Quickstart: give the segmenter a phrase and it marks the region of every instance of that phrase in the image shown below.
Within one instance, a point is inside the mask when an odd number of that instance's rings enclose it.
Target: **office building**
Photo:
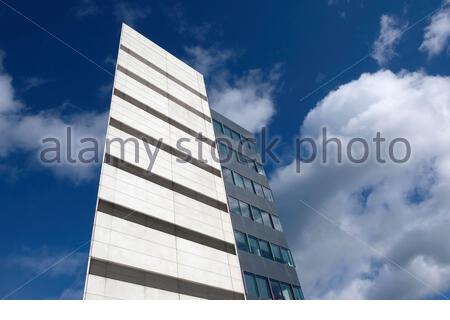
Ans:
[[[275,279],[298,287],[298,278],[278,276],[279,271],[288,266],[281,262],[275,267],[265,261],[258,273],[256,256],[247,257],[239,242],[235,241],[236,230],[270,240],[269,250],[274,250],[274,246],[287,247],[280,231],[275,230],[252,233],[253,229],[245,224],[258,223],[251,220],[239,225],[239,218],[229,213],[227,191],[234,192],[224,181],[226,171],[222,171],[210,108],[202,75],[128,26],[123,24],[121,34],[106,138],[106,144],[101,172],[84,295],[85,299],[246,299],[243,277],[248,278],[250,273],[262,276],[278,275]],[[267,203],[258,207],[275,215],[274,207]],[[267,180],[257,180],[262,186],[267,187]],[[218,119],[234,128],[229,122],[217,115]],[[244,262],[245,268],[241,268],[240,261]],[[249,200],[249,204],[259,204]]]

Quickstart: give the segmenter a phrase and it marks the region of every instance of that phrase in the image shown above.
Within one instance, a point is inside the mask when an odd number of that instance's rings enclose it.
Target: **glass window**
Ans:
[[[234,182],[235,180],[235,185],[239,187],[244,189],[244,184],[242,176],[235,172],[233,172]]]
[[[290,285],[285,283],[280,282],[280,286],[281,288],[282,294],[285,300],[293,300],[293,294]]]
[[[260,184],[253,182],[254,189],[256,194],[259,196],[264,198],[264,195],[262,187]]]
[[[221,160],[225,160],[229,159],[229,151],[228,147],[224,144],[223,143],[219,143],[218,146],[219,156]]]
[[[248,245],[247,236],[243,233],[238,231],[234,231],[236,242],[237,248],[240,250],[247,251],[248,253],[249,249]]]
[[[213,124],[214,130],[216,133],[223,133],[222,126],[223,125],[219,122],[215,120],[213,120]]]
[[[257,172],[262,175],[264,176],[266,175],[265,172],[264,168],[261,164],[257,163],[256,164]]]
[[[231,131],[232,139],[238,142],[240,142],[241,139],[240,134],[234,131]]]
[[[287,264],[292,267],[294,267],[294,264],[290,250],[289,250],[285,248],[279,248],[281,249],[282,259],[283,257],[283,262]]]
[[[256,171],[257,171],[256,164],[255,166],[255,161],[251,159],[249,159],[249,161],[247,163],[248,166],[251,170]]]
[[[273,215],[271,215],[271,217],[273,224],[274,228],[279,231],[282,231],[282,229],[280,221],[278,217]]]
[[[223,177],[226,182],[234,184],[232,173],[232,171],[226,168],[222,167]]]
[[[252,297],[257,297],[259,296],[258,293],[256,282],[254,275],[247,272],[244,272],[244,276],[245,282],[246,291],[247,295],[251,296]]]
[[[245,165],[247,165],[247,163],[249,159],[249,158],[244,155],[240,153],[238,154],[239,158],[239,162]]]
[[[258,239],[254,237],[249,235],[248,238],[250,250],[251,253],[258,255],[260,255],[260,253]]]
[[[228,197],[229,207],[231,213],[239,215],[241,214],[239,206],[239,201],[231,197]]]
[[[269,189],[265,187],[263,187],[264,196],[268,201],[272,202],[274,201],[273,198],[272,191]]]
[[[229,149],[229,154],[230,152],[229,158],[231,161],[236,162],[237,162],[237,157],[236,153],[237,155],[236,151],[235,151],[231,149]]]
[[[294,296],[296,300],[304,300],[304,298],[301,288],[296,286],[293,286],[293,290]]]
[[[259,293],[259,297],[262,299],[271,299],[271,295],[269,286],[267,278],[259,276],[254,277],[256,278],[257,288]]]
[[[284,300],[284,297],[282,293],[280,285],[278,281],[270,279],[270,284],[272,289],[273,297],[276,300]]]
[[[273,260],[273,257],[270,249],[269,244],[268,242],[263,240],[259,240],[259,244],[260,252],[261,256],[269,259]]]
[[[257,208],[252,206],[251,208],[252,212],[252,217],[254,221],[259,223],[263,223],[263,222],[260,209]]]
[[[254,192],[252,182],[250,179],[243,177],[244,185],[246,190],[252,192]]]
[[[273,228],[272,223],[270,217],[270,215],[266,212],[261,211],[261,214],[264,225],[268,226],[272,228]]]
[[[250,208],[250,207],[247,203],[240,201],[239,202],[239,203],[241,211],[242,216],[246,217],[247,218],[251,219]]]
[[[273,256],[275,261],[280,262],[282,263],[283,261],[280,248],[279,246],[274,244],[270,244]]]
[[[227,127],[225,126],[223,126],[223,131],[224,135],[228,136],[228,137],[232,138],[231,130]]]

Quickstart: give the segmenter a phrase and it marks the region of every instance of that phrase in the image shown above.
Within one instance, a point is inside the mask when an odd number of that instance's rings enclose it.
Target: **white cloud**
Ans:
[[[147,18],[151,11],[151,9],[147,7],[138,6],[132,5],[129,1],[116,0],[114,3],[114,15],[119,22],[124,22],[131,26],[136,26],[137,23]]]
[[[390,161],[384,164],[377,164],[372,157],[364,164],[336,163],[332,147],[328,153],[331,160],[326,164],[316,161],[310,164],[302,164],[300,174],[295,174],[295,163],[290,164],[276,171],[271,181],[283,221],[290,221],[284,225],[294,252],[301,281],[307,298],[421,298],[435,296],[450,289],[450,250],[447,239],[450,231],[450,197],[450,78],[405,72],[394,74],[388,70],[370,74],[364,74],[358,79],[346,84],[331,92],[310,111],[301,127],[302,135],[317,139],[319,152],[321,148],[320,131],[322,126],[327,126],[329,136],[339,137],[345,142],[354,137],[363,137],[369,142],[371,156],[375,154],[372,139],[378,131],[389,141],[397,137],[407,138],[411,144],[412,158],[405,164],[396,164]],[[346,230],[377,250],[372,251],[303,204],[301,199]],[[377,252],[388,257],[419,279],[424,281],[426,285],[379,256]],[[383,148],[382,156],[386,158],[387,149]]]
[[[33,164],[39,164],[39,150],[47,146],[41,142],[43,138],[52,137],[61,140],[62,161],[58,164],[43,166],[52,170],[56,175],[69,178],[78,183],[93,178],[96,171],[95,166],[91,163],[82,163],[78,161],[74,164],[68,162],[64,156],[67,148],[66,139],[66,127],[72,128],[74,143],[72,149],[75,157],[82,148],[91,147],[93,144],[80,144],[80,138],[91,137],[97,139],[100,148],[102,148],[106,129],[106,113],[102,113],[68,110],[67,106],[74,106],[69,103],[65,103],[60,107],[36,113],[30,112],[20,100],[16,97],[16,93],[12,85],[12,77],[1,69],[0,74],[0,134],[2,138],[0,142],[0,159],[7,164],[8,157],[15,152],[24,152],[34,159]]]
[[[251,132],[256,132],[269,123],[276,111],[273,94],[280,75],[275,71],[266,76],[260,69],[250,71],[242,77],[230,82],[225,80],[211,88],[210,93],[210,103],[211,107],[240,125]]]
[[[99,7],[96,2],[95,0],[81,0],[79,6],[73,9],[76,18],[81,18],[93,15],[99,12]]]
[[[430,23],[425,29],[424,39],[420,47],[420,50],[426,52],[429,57],[435,56],[443,52],[448,46],[448,41],[450,38],[450,0],[446,0],[443,4],[442,8],[436,13],[432,17]]]
[[[194,46],[192,47],[185,47],[185,51],[189,56],[188,63],[192,64],[196,69],[198,71],[203,74],[206,78],[210,77],[213,71],[222,70],[226,65],[228,63],[236,58],[236,54],[232,50],[226,49],[221,49],[213,47],[207,49],[199,46]]]
[[[185,48],[190,58],[189,62],[200,72],[204,74],[209,90],[209,106],[248,130],[252,132],[256,132],[269,123],[276,111],[274,93],[279,81],[281,68],[278,64],[268,72],[258,69],[251,70],[239,77],[232,77],[226,67],[228,63],[236,58],[236,53],[230,50],[224,49],[219,49],[214,47],[207,49],[198,46]]]
[[[48,269],[49,269],[45,274],[50,277],[75,276],[83,272],[87,261],[87,254],[84,252],[76,252],[72,254],[68,252],[51,250],[45,246],[37,249],[33,249],[27,248],[15,253],[8,257],[8,266],[12,268],[17,268],[24,272],[34,275],[43,272]]]
[[[373,50],[371,55],[373,59],[377,61],[378,64],[382,66],[387,64],[395,55],[395,48],[399,42],[406,24],[401,24],[398,19],[394,16],[390,15],[382,15],[380,21],[380,33],[373,45]]]

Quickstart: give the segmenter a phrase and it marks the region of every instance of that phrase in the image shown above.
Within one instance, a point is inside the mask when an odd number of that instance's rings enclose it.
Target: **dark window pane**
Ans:
[[[282,230],[281,224],[279,218],[273,215],[271,215],[272,220],[274,228],[279,231],[283,231]]]
[[[258,292],[254,275],[246,272],[244,272],[244,276],[245,282],[246,291],[247,295],[248,295],[255,298],[258,297]]]
[[[240,161],[243,165],[247,165],[247,164],[250,159],[244,155],[243,156],[240,152],[239,157]]]
[[[266,212],[261,211],[261,214],[264,225],[268,226],[272,228],[273,228],[272,223],[270,217],[270,215]]]
[[[267,200],[272,202],[274,201],[273,198],[272,191],[269,189],[265,187],[263,187],[264,195],[264,196]]]
[[[254,192],[252,182],[250,179],[243,177],[244,185],[246,190],[252,192]]]
[[[228,137],[232,138],[231,130],[227,127],[225,126],[223,126],[223,131],[224,135],[228,136]]]
[[[244,184],[242,176],[235,172],[233,172],[234,182],[235,180],[235,185],[239,187],[244,189]]]
[[[245,234],[238,231],[234,231],[235,235],[236,243],[238,249],[240,250],[247,251],[248,253],[249,249],[246,235]]]
[[[267,241],[259,240],[259,245],[261,256],[269,259],[273,260],[273,257],[270,249],[269,244]]]
[[[262,299],[271,299],[271,295],[269,286],[267,278],[259,276],[256,276],[256,281],[259,294],[259,297]]]
[[[260,184],[253,182],[254,189],[256,194],[261,197],[264,198],[264,195],[262,187]]]
[[[256,166],[258,173],[264,176],[265,176],[265,172],[264,168],[261,164],[257,163],[256,162]]]
[[[237,160],[236,151],[230,149],[229,151],[230,153],[229,157],[231,161],[236,162],[237,162]]]
[[[294,263],[291,255],[289,250],[285,248],[281,248],[281,252],[283,260],[283,263],[287,264],[292,267],[294,267]]]
[[[220,159],[223,160],[229,160],[230,158],[229,151],[228,147],[224,144],[223,143],[219,143],[218,146],[218,150]]]
[[[284,300],[284,297],[281,290],[279,282],[275,280],[270,280],[270,283],[272,290],[274,300]]]
[[[275,261],[279,262],[283,262],[283,260],[281,254],[280,247],[278,245],[272,244],[271,245],[272,253]]]
[[[242,216],[243,216],[247,218],[251,219],[250,210],[250,208],[248,204],[244,202],[240,201],[239,203],[241,211]]]
[[[252,217],[254,221],[259,223],[263,223],[263,222],[260,209],[257,208],[252,206],[251,208],[252,212]]]
[[[234,140],[238,142],[240,142],[241,139],[240,134],[234,131],[231,131],[232,136],[233,140]]]
[[[251,159],[248,159],[247,164],[247,165],[251,170],[256,171],[257,171],[256,164],[255,166],[255,161]]]
[[[303,292],[302,291],[300,287],[294,286],[293,285],[293,290],[294,296],[296,300],[304,300]]]
[[[229,206],[230,210],[231,213],[239,215],[241,214],[240,211],[239,204],[238,200],[235,199],[231,197],[228,197]]]
[[[214,130],[216,133],[223,133],[222,127],[221,123],[215,120],[213,120],[213,124]]]
[[[280,285],[283,296],[285,300],[292,300],[294,299],[293,296],[290,285],[285,283],[280,282]]]
[[[232,173],[232,171],[228,169],[223,167],[222,169],[223,175],[223,177],[224,181],[234,184]]]
[[[260,255],[260,253],[258,239],[252,236],[248,236],[248,239],[250,248],[250,252],[257,255]]]

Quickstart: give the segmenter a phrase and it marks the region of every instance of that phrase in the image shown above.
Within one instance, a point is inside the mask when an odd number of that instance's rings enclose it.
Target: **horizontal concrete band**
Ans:
[[[191,189],[178,183],[153,173],[116,157],[106,153],[105,156],[105,163],[106,163],[122,170],[141,178],[171,190],[220,210],[228,213],[227,204]]]
[[[198,91],[167,72],[157,66],[138,54],[132,50],[121,44],[119,48],[139,61],[143,63],[171,80],[192,93],[196,95],[202,99],[206,101],[208,101],[207,97],[203,94]]]
[[[123,92],[117,89],[114,89],[114,95],[131,104],[150,114],[187,133],[195,138],[204,142],[208,144],[213,147],[216,147],[216,142],[204,136],[200,133],[195,131],[175,120],[154,109],[138,100]]]
[[[156,139],[129,126],[122,122],[111,117],[110,120],[110,125],[143,141],[149,144],[159,148],[164,151],[167,152],[183,161],[188,162],[202,169],[219,177],[221,177],[221,171],[209,165],[204,162],[192,157],[192,156],[183,152]]]
[[[176,293],[202,298],[214,300],[244,300],[244,295],[240,293],[190,281],[161,274],[147,271],[97,259],[91,258],[89,269],[89,274],[102,277],[126,282]]]
[[[234,244],[212,237],[196,231],[192,230],[158,218],[154,217],[103,199],[99,199],[98,208],[97,210],[103,213],[138,224],[143,226],[182,238],[215,249],[231,254],[236,255],[236,252]]]
[[[209,122],[211,122],[211,118],[203,113],[194,108],[188,104],[184,102],[172,95],[158,87],[136,74],[131,71],[120,65],[117,65],[117,70],[125,74],[135,80],[146,86],[152,90],[156,92],[182,107],[196,115]]]

